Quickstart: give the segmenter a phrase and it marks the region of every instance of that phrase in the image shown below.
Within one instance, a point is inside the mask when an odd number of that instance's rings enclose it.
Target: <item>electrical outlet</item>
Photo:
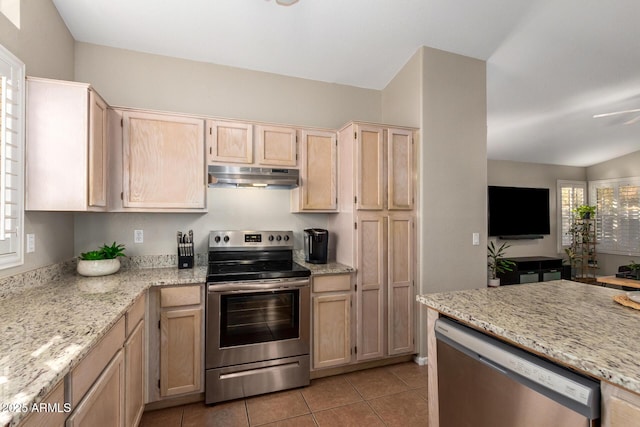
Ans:
[[[28,234],[26,235],[27,241],[26,253],[31,253],[35,252],[35,234]]]
[[[134,230],[134,243],[141,244],[139,243],[143,243],[144,238],[143,237],[143,230]]]

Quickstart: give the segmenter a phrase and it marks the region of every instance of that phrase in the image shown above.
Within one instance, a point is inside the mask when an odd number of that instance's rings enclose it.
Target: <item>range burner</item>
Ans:
[[[211,231],[209,239],[209,261],[207,275],[207,283],[211,284],[221,282],[303,277],[310,277],[310,271],[296,263],[292,260],[293,246],[293,231],[240,231],[234,230],[232,231]]]

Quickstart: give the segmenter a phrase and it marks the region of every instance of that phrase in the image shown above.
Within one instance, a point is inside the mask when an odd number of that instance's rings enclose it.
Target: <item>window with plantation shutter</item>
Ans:
[[[606,253],[628,255],[640,255],[640,178],[626,178],[622,179],[601,180],[590,182],[589,192],[591,204],[597,206],[596,223],[596,234],[599,253]]]
[[[557,185],[557,191],[558,233],[558,252],[563,252],[565,247],[566,248],[572,245],[572,236],[569,232],[575,214],[574,212],[575,208],[586,203],[587,195],[587,184],[583,181],[574,181],[558,180]]]
[[[6,268],[22,264],[23,260],[22,242],[23,238],[22,234],[24,190],[24,147],[25,143],[24,130],[24,89],[25,83],[24,64],[6,49],[0,45],[0,268]]]

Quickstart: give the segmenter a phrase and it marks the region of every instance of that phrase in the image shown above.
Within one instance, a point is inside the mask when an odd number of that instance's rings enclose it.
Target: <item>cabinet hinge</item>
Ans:
[[[124,199],[123,194],[123,192],[121,192],[120,197],[122,201]]]
[[[159,390],[161,387],[160,379],[158,379],[158,381],[157,386]]]
[[[354,132],[354,139],[357,140],[357,132]]]
[[[296,158],[296,162],[298,159],[298,155],[296,152],[296,157],[295,155]]]
[[[357,204],[357,196],[354,196],[354,204]]]
[[[355,354],[357,355],[357,346],[355,346],[354,349]]]
[[[123,127],[123,120],[121,117],[121,127]]]
[[[212,127],[210,127],[209,131],[211,132],[209,132],[211,136],[212,134]]]
[[[158,329],[161,329],[161,323],[159,319],[158,322]]]
[[[354,288],[354,289],[357,293],[357,283]]]
[[[357,222],[354,222],[354,229],[358,230],[357,229]]]

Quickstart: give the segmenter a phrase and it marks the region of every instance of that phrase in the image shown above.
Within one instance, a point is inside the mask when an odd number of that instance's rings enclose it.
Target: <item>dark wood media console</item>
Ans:
[[[566,279],[570,280],[571,272],[570,267],[563,265],[563,260],[560,258],[538,256],[532,257],[519,257],[507,258],[515,263],[513,271],[500,274],[497,275],[501,280],[501,285],[507,285],[529,283],[534,283],[553,280]]]

